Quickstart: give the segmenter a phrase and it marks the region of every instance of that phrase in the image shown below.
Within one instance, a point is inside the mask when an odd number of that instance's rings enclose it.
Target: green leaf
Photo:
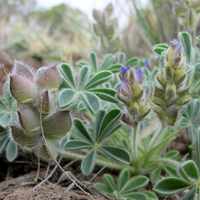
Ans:
[[[190,63],[192,58],[192,39],[191,35],[187,32],[180,32],[179,35],[179,37],[183,46],[185,52],[186,58],[188,63]]]
[[[6,152],[6,157],[9,162],[11,162],[15,160],[18,154],[18,151],[17,144],[11,140],[10,140],[8,144],[7,143]]]
[[[58,71],[61,77],[66,81],[69,86],[73,88],[74,86],[75,88],[75,84],[73,74],[71,69],[69,65],[64,63],[58,66]]]
[[[181,178],[175,177],[168,177],[166,178],[161,179],[163,180],[158,181],[154,187],[154,190],[159,193],[165,195],[171,195],[184,190],[188,187],[190,186],[190,184]]]
[[[165,52],[168,47],[168,44],[164,43],[159,43],[161,44],[157,44],[153,47],[153,51],[159,55],[161,55]]]
[[[125,194],[129,192],[134,192],[134,191],[144,187],[148,184],[149,180],[146,176],[138,175],[140,176],[136,176],[130,179],[129,180],[124,186],[121,190],[121,193],[122,191],[124,195]]]
[[[83,121],[81,121],[77,119],[75,119],[74,122],[74,124],[76,128],[79,132],[83,138],[84,139],[90,143],[90,144],[93,143],[93,140],[85,127],[82,122]]]
[[[2,137],[0,141],[0,154],[4,151],[9,141],[9,137],[6,135]]]
[[[87,83],[86,88],[86,89],[90,89],[95,87],[103,83],[104,83],[110,79],[112,74],[110,71],[103,71],[96,73],[96,75]]]
[[[90,74],[89,67],[86,65],[85,65],[81,67],[80,74],[79,86],[80,88],[84,88],[85,84],[88,82]]]
[[[138,65],[139,61],[140,60],[136,57],[133,57],[129,59],[128,60],[126,64],[128,67],[129,65],[132,66]]]
[[[93,94],[90,92],[85,92],[82,94],[83,100],[84,102],[88,109],[89,109],[91,113],[94,113],[98,111],[100,106],[98,98],[95,94]]]
[[[158,200],[158,198],[154,192],[148,191],[146,191],[144,192],[147,200]]]
[[[125,150],[115,147],[107,146],[102,146],[101,150],[103,154],[104,154],[112,159],[119,161],[123,163],[128,164],[130,160],[129,155]]]
[[[108,188],[106,184],[101,183],[97,183],[95,186],[95,187],[97,190],[98,191],[103,194],[105,195],[112,196],[112,192],[113,192],[111,188],[110,190],[109,186]]]
[[[140,192],[131,192],[133,193],[128,193],[123,195],[123,197],[126,197],[127,199],[128,200],[149,200],[151,199],[147,199],[146,195],[144,194],[146,193]]]
[[[120,71],[121,64],[114,64],[110,65],[107,69],[108,70],[112,72],[112,73],[116,73]]]
[[[103,177],[103,181],[109,189],[110,191],[111,189],[114,193],[115,190],[117,190],[117,188],[114,180],[112,176],[108,174],[105,174]]]
[[[69,106],[73,103],[74,103],[75,99],[75,91],[73,89],[67,88],[65,89],[63,89],[59,92],[58,97],[58,103],[61,108]]]
[[[113,103],[117,103],[118,101],[116,97],[116,91],[112,89],[108,88],[100,88],[98,89],[94,89],[90,90],[90,91],[95,93],[100,99]]]
[[[83,141],[77,140],[73,140],[69,141],[65,144],[64,145],[65,150],[74,150],[89,149],[91,146],[92,145]]]
[[[120,126],[120,125],[119,121],[118,121],[121,116],[120,110],[116,109],[114,109],[112,110],[106,114],[101,124],[101,125],[98,136],[100,140],[102,140],[108,137],[117,130]]]
[[[96,158],[96,151],[93,151],[89,153],[83,161],[82,159],[81,166],[81,170],[83,174],[87,176],[87,175],[91,174],[95,166]]]
[[[119,190],[128,182],[129,178],[129,171],[127,169],[123,169],[125,170],[122,170],[118,178],[117,184],[118,182],[118,188]]]
[[[104,69],[110,68],[108,67],[111,66],[113,63],[113,58],[112,54],[109,54],[105,56],[102,65],[101,63],[101,68]]]
[[[199,178],[199,170],[196,164],[193,160],[188,160],[181,164],[180,169],[179,167],[179,172],[182,177],[187,180],[192,181],[197,181]]]
[[[97,57],[95,52],[91,52],[90,55],[91,63],[94,70],[97,71]]]
[[[195,193],[196,195],[195,188],[192,188],[191,190],[186,193],[182,200],[191,200],[195,199]]]

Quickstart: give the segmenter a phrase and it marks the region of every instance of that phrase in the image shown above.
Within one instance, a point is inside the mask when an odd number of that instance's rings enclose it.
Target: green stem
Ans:
[[[102,159],[97,159],[96,163],[97,165],[106,167],[110,169],[121,170],[124,168],[124,165],[118,165],[112,162],[101,160]],[[60,152],[60,153],[63,158],[73,160],[75,159],[80,160],[84,159],[85,155],[78,153],[63,151]]]
[[[132,160],[137,160],[138,151],[137,147],[138,145],[138,141],[137,132],[138,124],[137,124],[133,127],[132,132],[131,138],[132,136],[131,141],[131,152]]]

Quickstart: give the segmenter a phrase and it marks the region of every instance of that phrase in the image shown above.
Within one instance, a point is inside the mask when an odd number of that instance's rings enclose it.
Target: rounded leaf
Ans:
[[[154,188],[155,191],[161,194],[166,195],[171,195],[184,190],[185,189],[190,186],[190,184],[181,178],[175,177],[166,177],[168,178],[164,178],[157,183]]]
[[[96,158],[96,151],[93,151],[91,152],[82,160],[81,165],[81,170],[83,174],[87,176],[87,175],[91,174],[95,166]]]
[[[18,154],[18,151],[17,144],[11,140],[10,140],[7,145],[6,150],[6,157],[9,162],[11,162],[15,160]]]

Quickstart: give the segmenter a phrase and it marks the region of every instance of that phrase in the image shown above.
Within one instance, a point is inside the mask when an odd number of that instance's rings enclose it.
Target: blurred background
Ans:
[[[162,42],[168,42],[177,36],[178,31],[189,31],[193,36],[198,38],[200,31],[200,20],[199,16],[200,8],[200,0],[0,0],[0,62],[10,64],[15,59],[26,62],[36,67],[49,63],[62,61],[75,62],[80,59],[87,58],[89,52],[92,50],[96,51],[99,57],[108,53],[121,52],[126,53],[129,57],[136,56],[150,56],[152,52],[152,45]]]

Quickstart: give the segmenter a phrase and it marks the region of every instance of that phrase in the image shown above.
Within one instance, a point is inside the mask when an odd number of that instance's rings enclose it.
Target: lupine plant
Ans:
[[[199,66],[198,52],[192,37],[186,32],[181,32],[177,38],[168,44],[157,44],[153,48],[157,61],[153,61],[134,57],[127,59],[126,55],[122,53],[106,55],[102,61],[97,60],[96,54],[92,52],[88,61],[81,61],[72,66],[66,63],[40,68],[35,72],[24,64],[16,63],[8,77],[4,94],[1,100],[1,105],[10,105],[0,118],[0,135],[1,153],[5,151],[7,159],[12,162],[17,156],[19,147],[32,152],[42,159],[55,161],[58,155],[72,159],[81,159],[81,171],[86,177],[98,171],[96,165],[114,169],[119,173],[118,177],[107,174],[103,176],[102,181],[96,184],[96,189],[109,198],[117,200],[146,200],[163,199],[169,196],[185,199],[199,198],[199,176],[200,164],[199,151],[200,147],[199,126],[200,105],[199,98],[200,85],[198,80]],[[186,132],[192,149],[183,157],[180,152],[175,149],[171,149],[170,145],[182,132]]]

